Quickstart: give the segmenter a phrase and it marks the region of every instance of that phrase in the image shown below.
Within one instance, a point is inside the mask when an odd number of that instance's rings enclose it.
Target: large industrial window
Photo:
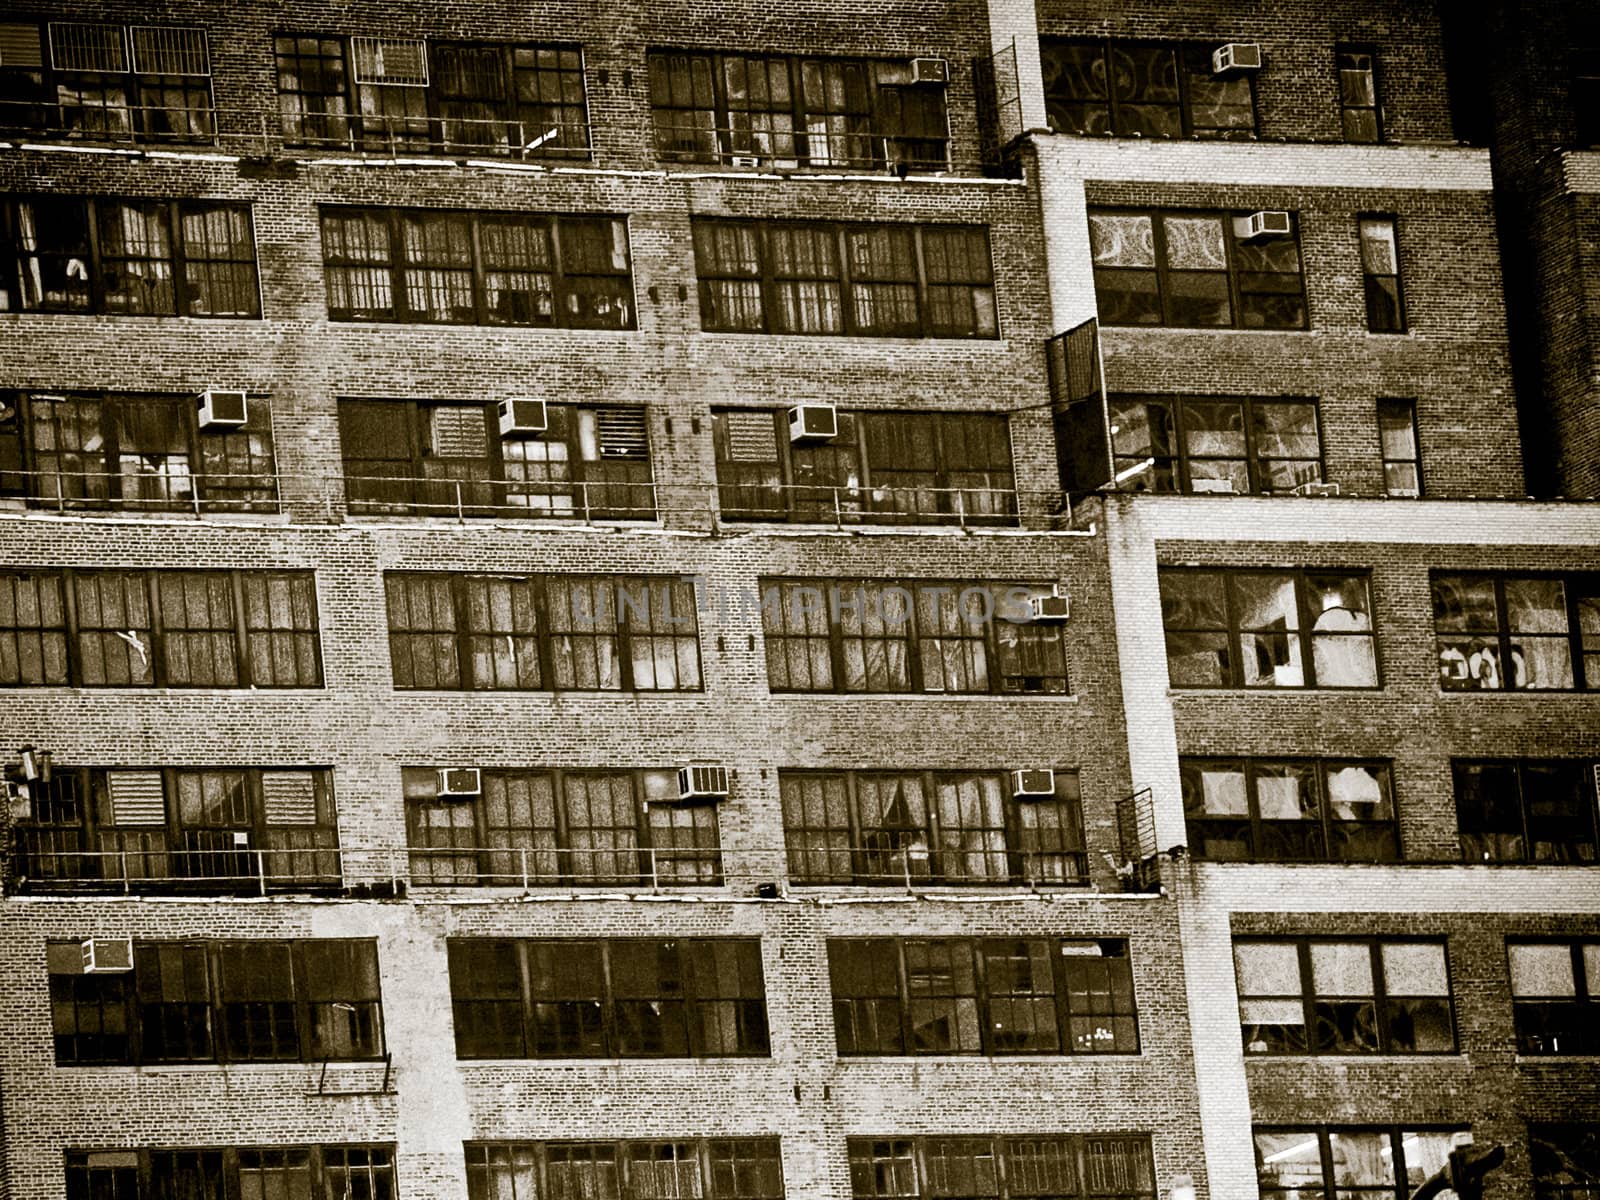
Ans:
[[[1507,943],[1518,1053],[1529,1055],[1600,1055],[1600,941],[1516,941]]]
[[[1363,573],[1307,571],[1258,571],[1163,568],[1159,573],[1170,680],[1173,687],[1326,688],[1377,688],[1378,665],[1367,576]]]
[[[784,1190],[779,1140],[773,1136],[721,1139],[685,1139],[673,1141],[467,1143],[465,1147],[469,1200],[534,1200],[544,1194],[588,1200],[783,1200]]]
[[[315,584],[311,573],[286,572],[95,570],[68,569],[54,572],[19,572],[0,576],[0,684],[7,686],[322,687],[322,678]]]
[[[69,1200],[169,1200],[173,1197],[209,1198],[226,1196],[262,1200],[396,1200],[393,1146],[369,1145],[279,1146],[263,1148],[158,1149],[66,1152],[66,1194]]]
[[[367,1060],[384,1054],[376,942],[339,939],[290,940],[134,942],[131,970],[89,970],[90,943],[50,942],[47,951],[56,1058],[59,1066],[203,1062]]]
[[[703,330],[726,332],[953,338],[993,338],[999,336],[987,227],[980,226],[805,224],[696,218],[693,225]]]
[[[1155,1200],[1156,1190],[1149,1135],[1143,1134],[1077,1135],[1066,1134],[1033,1134],[1014,1136],[854,1137],[847,1139],[853,1200],[943,1200],[950,1197],[996,1200]]]
[[[426,210],[324,207],[320,215],[329,318],[336,321],[540,326],[631,330],[634,326],[633,290],[626,223],[622,218],[473,213]]]
[[[1324,479],[1317,401],[1309,400],[1123,395],[1112,395],[1109,404],[1116,472],[1130,490],[1159,492],[1284,494]]]
[[[977,884],[1011,882],[1070,884],[1087,882],[1087,861],[1077,772],[1056,770],[1054,795],[1013,798],[1008,776],[998,772],[852,772],[780,771],[780,782],[790,879],[797,884]]]
[[[655,1058],[767,1056],[770,1050],[759,940],[753,938],[526,940],[452,939],[448,944],[458,1058]]]
[[[260,318],[261,308],[250,206],[198,200],[145,200],[51,195],[14,198],[0,205],[7,255],[0,267],[0,311],[34,310],[47,312],[200,317]]]
[[[1127,941],[1117,939],[849,939],[828,941],[837,1046],[840,1055],[922,1055],[1117,1054],[1139,1052],[1139,1035]]]
[[[1307,1197],[1334,1197],[1367,1200],[1408,1200],[1416,1188],[1443,1168],[1455,1143],[1455,1130],[1384,1127],[1308,1127],[1302,1128],[1256,1127],[1254,1138],[1261,1200],[1300,1200]]]
[[[1585,760],[1470,760],[1452,759],[1458,822],[1463,857],[1466,862],[1566,864],[1592,865],[1596,860],[1596,799],[1594,789],[1595,763]]]
[[[1457,1050],[1445,942],[1417,940],[1308,938],[1263,940],[1236,938],[1234,948],[1242,1034],[1246,1054],[1360,1055],[1365,1054],[1451,1054]]]
[[[1303,861],[1370,862],[1395,861],[1399,858],[1399,833],[1388,763],[1326,759],[1243,759],[1184,757],[1179,759],[1190,848],[1197,857],[1221,861]]]
[[[1096,39],[1076,40],[1043,37],[1039,42],[1049,128],[1061,133],[1166,138],[1250,138],[1256,131],[1252,75],[1247,71],[1218,76],[1213,70],[1213,45],[1143,44]]]
[[[1431,578],[1435,629],[1441,686],[1446,690],[1592,690],[1600,688],[1600,576],[1465,574],[1435,572]]]
[[[1090,239],[1100,320],[1105,324],[1300,330],[1308,326],[1297,222],[1291,213],[1288,234],[1255,235],[1246,212],[1089,210]]]

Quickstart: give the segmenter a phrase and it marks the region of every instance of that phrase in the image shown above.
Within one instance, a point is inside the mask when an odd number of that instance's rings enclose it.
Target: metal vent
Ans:
[[[118,25],[69,22],[50,22],[49,29],[52,67],[57,70],[70,71],[126,72],[129,68],[124,27]]]
[[[644,409],[640,407],[598,408],[595,413],[597,439],[599,454],[603,458],[643,460],[648,458],[648,440]]]
[[[163,776],[160,771],[113,771],[106,774],[114,823],[119,826],[163,826],[166,822]]]
[[[357,83],[380,84],[388,86],[425,87],[429,85],[428,62],[424,39],[396,39],[369,37],[352,37],[352,44],[355,79]]]
[[[211,75],[206,34],[203,29],[192,27],[169,27],[135,26],[132,30],[133,55],[136,72],[150,74],[205,77]]]
[[[316,791],[314,778],[311,773],[303,771],[279,771],[262,773],[262,784],[266,824],[272,825],[315,825],[317,821]]]
[[[728,458],[732,461],[769,463],[777,460],[777,438],[773,415],[770,411],[735,411],[726,414],[727,441]]]
[[[435,456],[447,458],[485,458],[488,453],[488,437],[483,408],[470,406],[442,406],[431,409],[430,420],[432,451]]]
[[[43,66],[42,41],[39,28],[34,24],[0,23],[0,66],[11,68],[37,68]]]

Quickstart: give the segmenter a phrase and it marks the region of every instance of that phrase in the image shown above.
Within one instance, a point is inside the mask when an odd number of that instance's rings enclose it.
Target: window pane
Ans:
[[[1570,944],[1509,943],[1508,950],[1513,995],[1518,997],[1569,998],[1577,995]]]

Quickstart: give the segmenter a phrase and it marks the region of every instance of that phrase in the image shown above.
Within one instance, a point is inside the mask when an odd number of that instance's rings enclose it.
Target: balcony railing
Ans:
[[[1080,886],[1088,884],[1087,854],[1074,849],[1020,850],[997,846],[944,846],[932,848],[887,837],[861,845],[829,844],[806,846],[788,845],[787,854],[789,880],[795,885],[853,885],[899,887],[909,890],[927,886]]]
[[[224,513],[274,513],[280,511],[279,475],[275,468],[246,472],[195,471],[185,458],[124,454],[125,470],[111,472],[72,467],[38,470],[0,470],[0,499],[23,502],[30,508],[68,512],[155,512],[200,515]]]
[[[266,849],[245,846],[172,849],[151,846],[99,851],[19,849],[12,858],[11,888],[30,894],[71,893],[155,894],[267,894],[273,892],[309,892],[337,890],[345,885],[343,854],[338,848]]]

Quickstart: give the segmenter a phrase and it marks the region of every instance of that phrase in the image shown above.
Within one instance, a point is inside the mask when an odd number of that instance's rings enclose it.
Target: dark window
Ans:
[[[193,200],[138,200],[97,197],[32,196],[12,199],[0,207],[9,252],[0,277],[0,311],[12,310],[204,317],[260,318],[261,310],[250,206]]]
[[[1600,942],[1541,942],[1507,941],[1518,1053],[1530,1055],[1600,1055]]]
[[[1575,760],[1473,760],[1453,760],[1457,814],[1463,857],[1466,862],[1593,864],[1596,860],[1596,799],[1591,789],[1592,763]]]
[[[336,321],[554,326],[573,328],[634,329],[633,290],[626,226],[624,219],[325,207],[320,211],[329,318]]]
[[[945,170],[950,162],[944,84],[915,83],[908,62],[656,50],[649,55],[650,89],[658,157],[665,162],[695,162],[772,167]]]
[[[1120,939],[856,939],[828,941],[837,1046],[840,1055],[974,1055],[1138,1053],[1139,1043],[1128,943]]]
[[[601,771],[482,770],[479,796],[439,796],[436,768],[405,768],[402,772],[407,806],[412,882],[450,886],[530,886],[559,884],[712,885],[721,883],[721,856],[716,805],[704,802],[680,802],[676,774],[673,770]]]
[[[846,224],[798,225],[774,222],[739,222],[706,218],[693,221],[702,328],[710,331],[953,338],[998,337],[994,286],[986,227]]]
[[[1600,1191],[1600,1124],[1571,1124],[1529,1123],[1529,1141],[1535,1200],[1592,1200]]]
[[[1378,667],[1367,575],[1329,571],[1286,571],[1280,572],[1162,568],[1160,582],[1170,680],[1173,687],[1328,688],[1377,688]]]
[[[66,1193],[69,1200],[222,1200],[226,1197],[281,1200],[395,1200],[393,1148],[386,1146],[313,1145],[187,1150],[66,1151]]]
[[[343,400],[339,410],[348,502],[351,512],[450,516],[565,517],[580,519],[654,519],[656,512],[645,408],[637,406],[547,406],[548,428],[537,437],[500,438],[495,405],[375,400]]]
[[[969,1136],[913,1138],[847,1138],[853,1200],[943,1200],[954,1196],[970,1200],[1080,1200],[1155,1200],[1156,1190],[1149,1135],[1112,1135],[1035,1134],[1020,1136]]]
[[[1180,765],[1190,847],[1197,857],[1221,861],[1298,861],[1381,862],[1399,859],[1399,832],[1387,763],[1323,759],[1233,759],[1184,757]]]
[[[1600,36],[1600,30],[1593,30],[1585,40],[1587,44],[1575,46],[1569,52],[1570,74],[1570,97],[1576,135],[1575,144],[1579,148],[1600,146]]]
[[[1342,134],[1345,142],[1374,143],[1382,141],[1382,117],[1379,99],[1377,51],[1371,46],[1338,46],[1336,50],[1336,66]]]
[[[431,150],[458,155],[587,158],[589,133],[581,51],[578,46],[551,44],[504,44],[356,37],[348,51],[346,38],[312,34],[279,34],[274,39],[281,132],[287,144],[329,148]]]
[[[1165,138],[1250,138],[1256,133],[1252,75],[1244,71],[1221,77],[1213,73],[1212,45],[1168,45],[1042,38],[1040,45],[1048,125],[1055,132]]]
[[[1306,329],[1307,316],[1297,222],[1291,213],[1289,235],[1251,237],[1248,214],[1189,211],[1143,212],[1091,209],[1088,216],[1099,318],[1104,324],[1271,329]]]
[[[767,1200],[782,1200],[784,1192],[779,1141],[776,1137],[654,1142],[520,1143],[466,1143],[468,1200],[534,1200],[541,1194],[540,1175],[547,1180],[548,1194],[597,1200]]]
[[[1305,484],[1322,482],[1324,475],[1317,401],[1239,398],[1113,395],[1109,399],[1116,472],[1132,472],[1148,461],[1148,469],[1130,474],[1127,488],[1138,491],[1203,493],[1291,493]]]
[[[986,693],[1067,694],[1068,686],[1064,624],[1032,621],[1028,600],[1048,590],[1021,585],[926,581],[817,579],[762,582],[762,609],[770,690],[775,691],[981,694]]]
[[[1445,690],[1592,690],[1600,686],[1600,576],[1526,576],[1434,573],[1431,578],[1435,630],[1441,685]]]
[[[1233,943],[1242,1033],[1246,1054],[1358,1055],[1363,1054],[1453,1054],[1457,1048],[1444,941],[1357,939],[1295,939],[1261,940],[1239,938]]]
[[[837,437],[792,443],[787,433],[787,410],[716,409],[712,412],[721,513],[725,519],[837,523],[1014,524],[1016,500],[1008,422],[1004,415],[981,413],[836,412]]]
[[[767,1056],[770,1052],[759,940],[712,937],[708,939],[612,939],[604,941],[450,939],[449,948],[457,1053],[460,1058],[594,1058]]]
[[[1415,1190],[1445,1167],[1456,1139],[1454,1130],[1393,1127],[1347,1128],[1256,1128],[1254,1137],[1261,1200],[1304,1200],[1332,1196],[1344,1200],[1408,1200]]]
[[[78,942],[50,943],[48,957],[58,1066],[121,1063],[366,1060],[380,1058],[384,1052],[375,941],[318,939],[294,941],[135,942],[132,971],[85,974],[83,949]]]
[[[1388,216],[1364,216],[1357,219],[1368,328],[1372,332],[1400,333],[1406,330],[1405,312],[1395,218]]]
[[[1415,401],[1407,399],[1382,398],[1377,401],[1377,414],[1386,495],[1393,497],[1420,497],[1423,493]]]
[[[1066,884],[1087,882],[1087,866],[1077,772],[1057,770],[1055,796],[1011,798],[1009,780],[1003,773],[957,772],[783,772],[780,778],[790,879],[797,883],[850,883],[894,885],[1026,882]]]
[[[310,574],[290,572],[67,571],[11,574],[0,583],[0,676],[15,686],[68,684],[87,687],[322,687],[322,679],[314,579]],[[70,611],[60,606],[63,591],[72,598]]]

